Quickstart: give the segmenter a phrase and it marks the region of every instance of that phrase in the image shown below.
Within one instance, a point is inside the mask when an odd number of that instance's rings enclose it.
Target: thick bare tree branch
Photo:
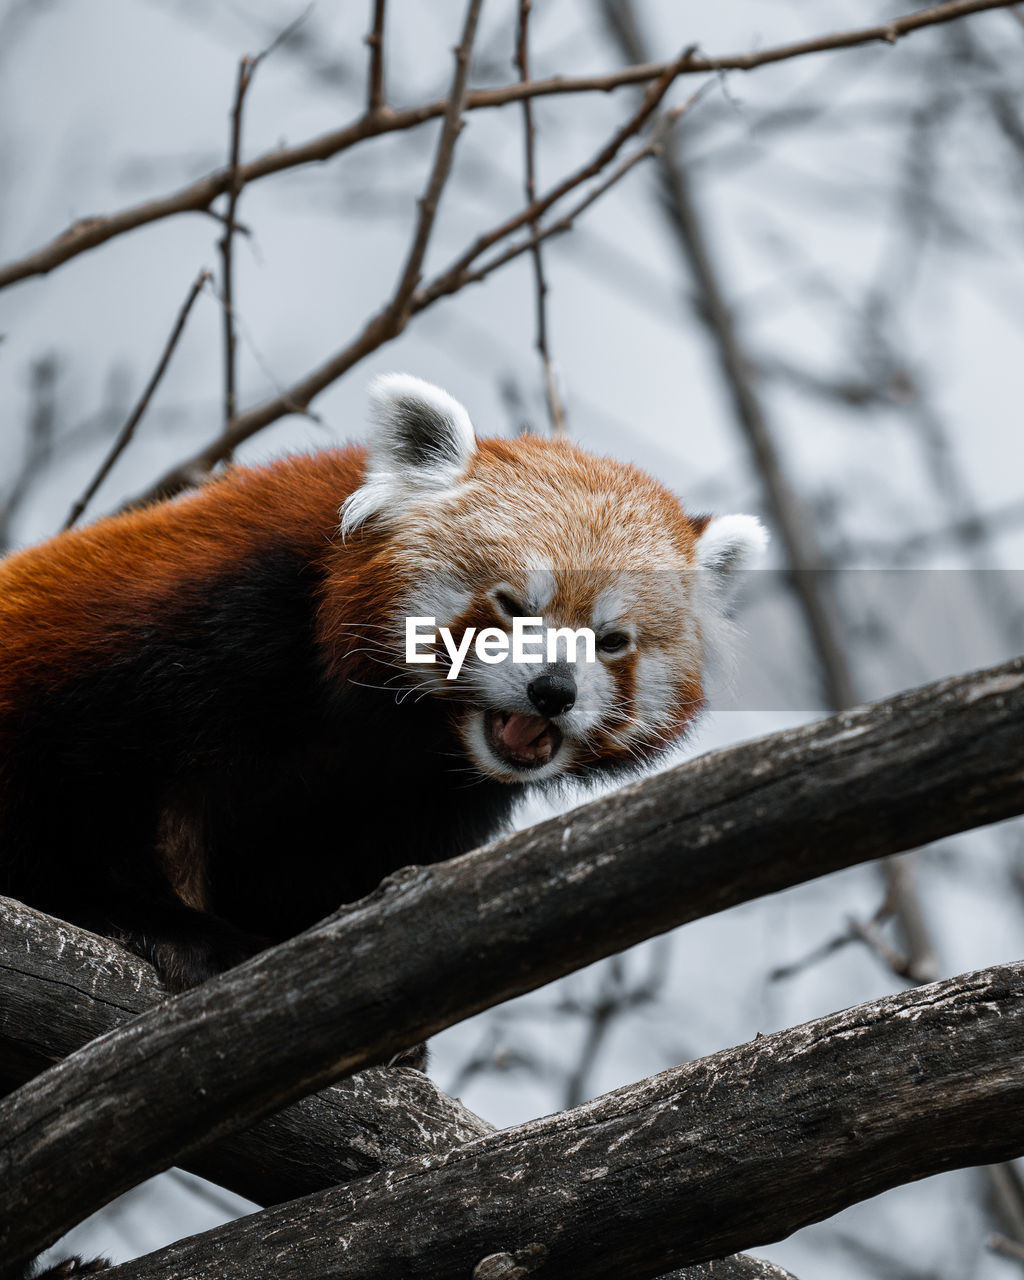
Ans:
[[[698,1060],[562,1113],[301,1201],[193,1237],[111,1272],[111,1280],[186,1280],[214,1269],[223,1280],[247,1280],[271,1253],[280,1280],[390,1280],[396,1273],[410,1280],[455,1280],[471,1274],[478,1260],[501,1250],[516,1256],[530,1280],[647,1280],[671,1265],[690,1264],[783,1236],[893,1186],[938,1172],[1024,1154],[1024,1076],[1019,1065],[1024,1030],[1024,963],[977,972],[862,1005]]]
[[[273,1205],[394,1167],[414,1157],[441,1153],[494,1131],[489,1125],[445,1095],[423,1074],[407,1069],[372,1068],[285,1109],[248,1130],[198,1150],[182,1161],[183,1167],[264,1205]],[[167,997],[150,965],[113,943],[8,899],[0,900],[0,1092],[16,1087],[96,1037],[106,1033]],[[788,1273],[751,1257],[733,1257],[664,1277],[668,1280],[786,1280]]]
[[[491,1127],[438,1090],[423,1074],[412,1070],[375,1068],[298,1102],[246,1131],[195,1152],[181,1161],[183,1167],[264,1205],[281,1202],[382,1169],[414,1156],[441,1151],[491,1131]],[[0,1094],[14,1089],[95,1038],[110,1031],[167,998],[151,966],[114,943],[5,898],[0,898]]]
[[[237,75],[235,99],[231,117],[231,132],[229,150],[227,204],[222,235],[218,245],[222,261],[221,299],[224,336],[224,427],[228,426],[235,415],[237,402],[236,387],[236,339],[235,326],[233,240],[237,228],[236,217],[241,188],[238,175],[240,160],[241,138],[244,101],[257,64],[256,60],[247,55],[240,59]]]
[[[215,199],[228,190],[232,178],[227,167],[173,192],[112,214],[79,219],[47,245],[0,268],[0,288],[35,275],[45,274],[72,258],[130,230],[184,212],[208,212]],[[890,44],[914,30],[955,20],[985,10],[1011,7],[1015,0],[956,0],[884,23],[743,54],[712,58],[693,54],[684,71],[688,74],[751,69],[805,55],[883,41]],[[347,126],[291,148],[278,148],[238,168],[237,178],[240,186],[289,169],[327,160],[367,138],[414,127],[445,115],[449,102],[445,99],[413,108],[394,111],[384,107],[368,112]],[[498,107],[530,97],[592,92],[607,92],[623,86],[648,82],[662,76],[671,64],[663,62],[633,66],[617,73],[580,77],[560,77],[468,93],[465,105],[467,111]]]
[[[86,1047],[0,1103],[0,1252],[14,1262],[25,1260],[123,1189],[199,1145],[225,1136],[332,1080],[376,1063],[465,1017],[689,920],[838,869],[1024,811],[1024,658],[994,668],[945,681],[821,722],[703,757],[468,855],[426,868],[408,868],[319,925]]]

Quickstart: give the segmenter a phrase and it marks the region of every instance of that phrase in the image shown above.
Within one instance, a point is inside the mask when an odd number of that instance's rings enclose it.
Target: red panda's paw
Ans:
[[[426,1071],[429,1059],[429,1049],[426,1042],[421,1042],[397,1053],[387,1063],[387,1067],[410,1067],[422,1072]]]
[[[270,945],[269,939],[243,933],[227,925],[220,928],[212,928],[210,932],[173,940],[164,939],[149,946],[148,954],[166,988],[173,993],[179,993],[198,985],[217,975],[242,963]]]
[[[107,1270],[112,1264],[108,1259],[98,1258],[85,1261],[79,1256],[73,1256],[53,1265],[42,1271],[34,1273],[33,1280],[68,1280],[68,1278],[94,1274]]]

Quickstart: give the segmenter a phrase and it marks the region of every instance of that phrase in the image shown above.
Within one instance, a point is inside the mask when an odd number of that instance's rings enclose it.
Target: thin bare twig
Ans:
[[[1024,1245],[1016,1242],[1002,1235],[993,1235],[988,1242],[988,1249],[1018,1261],[1024,1262]]]
[[[43,247],[0,268],[0,288],[29,277],[45,274],[72,258],[134,228],[184,212],[208,212],[212,202],[229,188],[229,172],[224,168],[177,191],[112,214],[80,219]],[[680,75],[735,70],[748,71],[760,66],[811,54],[883,41],[890,44],[909,32],[987,10],[1011,7],[1013,0],[958,0],[881,24],[744,54],[713,58],[694,55]],[[386,108],[362,116],[350,124],[292,148],[278,148],[238,168],[238,181],[243,185],[301,165],[325,161],[365,139],[385,133],[408,129],[446,114],[447,100],[437,101],[397,112]],[[559,77],[468,93],[464,107],[468,111],[500,107],[527,97],[610,91],[625,86],[649,82],[664,74],[671,63],[648,63],[631,66],[615,73],[577,77]]]
[[[404,314],[415,289],[420,282],[422,266],[441,195],[450,173],[456,140],[462,129],[472,49],[482,0],[469,0],[461,40],[455,51],[456,69],[446,108],[445,119],[430,178],[420,204],[420,215],[409,253],[389,310],[397,316]]]
[[[813,948],[797,959],[771,969],[767,976],[769,982],[786,981],[801,974],[837,952],[858,941],[865,941],[864,934],[866,926],[855,919],[850,919],[845,930]],[[871,918],[869,923],[876,935],[880,925],[891,915],[892,909],[887,895]]]
[[[477,238],[462,255],[429,286],[419,292],[425,299],[431,301],[442,292],[451,292],[450,282],[463,276],[472,263],[491,247],[522,227],[535,223],[559,200],[574,189],[602,172],[615,158],[625,143],[638,134],[657,110],[671,85],[686,66],[690,53],[689,49],[666,68],[664,73],[648,87],[637,110],[588,163],[566,177],[533,203],[493,229]]]
[[[1002,1236],[1011,1240],[1024,1252],[1024,1190],[1017,1164],[1009,1163],[986,1167],[991,1209],[1001,1231]]]
[[[315,7],[312,1],[291,21],[287,23],[261,52],[251,58],[251,71],[253,74],[259,65],[290,39],[290,38],[307,20]]]
[[[146,387],[100,467],[82,495],[74,504],[62,528],[68,530],[77,522],[118,459],[131,441],[138,425],[149,404],[152,397],[164,374],[184,329],[191,310],[206,281],[211,277],[210,271],[204,268],[196,278],[191,287],[157,365]]]
[[[657,1001],[665,983],[669,953],[668,939],[656,939],[650,950],[647,974],[638,981],[630,982],[623,955],[614,956],[604,963],[599,990],[593,998],[581,1000],[570,996],[560,1001],[558,1008],[560,1015],[581,1016],[586,1019],[586,1027],[577,1057],[566,1078],[563,1106],[567,1109],[580,1105],[588,1096],[588,1084],[601,1050],[618,1019],[629,1012]]]
[[[569,230],[580,215],[615,185],[641,161],[661,153],[667,128],[696,101],[698,95],[694,95],[687,102],[667,113],[648,143],[630,154],[582,199],[556,221],[545,225],[539,231],[482,264],[479,268],[457,270],[458,264],[438,277],[429,289],[423,291],[424,306],[441,296],[452,293],[468,284],[480,282],[494,271],[532,248],[535,243],[544,241]]]
[[[48,466],[53,456],[57,423],[57,390],[62,370],[61,360],[55,352],[33,360],[30,369],[31,403],[25,453],[11,484],[0,500],[0,554],[11,546],[13,523],[36,480]]]
[[[370,62],[368,88],[367,115],[375,115],[386,107],[384,80],[383,42],[386,0],[375,0],[373,28],[364,40],[370,49]]]
[[[850,925],[853,936],[864,943],[894,975],[917,985],[922,981],[915,974],[913,958],[890,944],[875,923],[853,920]]]
[[[905,907],[907,899],[912,901],[922,930],[923,921],[913,888],[904,878],[896,889],[891,882],[879,907],[867,921],[850,918],[844,931],[809,952],[798,960],[774,969],[768,975],[769,981],[785,980],[797,975],[851,943],[860,942],[869,948],[893,974],[915,985],[921,985],[936,980],[938,960],[931,948],[931,940],[926,931],[912,939],[905,952],[895,947],[883,936],[882,925],[897,914],[897,907]],[[896,872],[903,877],[908,875],[906,859],[893,861]],[[901,913],[899,922],[906,934],[906,922]]]
[[[384,308],[372,317],[354,341],[302,381],[265,404],[236,417],[212,443],[186,461],[175,466],[129,506],[154,501],[201,482],[215,465],[231,455],[238,445],[270,423],[289,413],[304,412],[314,396],[372,351],[402,332],[417,307],[411,306],[444,185],[450,173],[455,143],[461,128],[473,41],[483,0],[469,0],[461,40],[455,51],[456,68],[445,121],[406,260],[394,293]]]
[[[533,220],[533,215],[600,171],[596,161],[584,167],[535,204],[483,236],[451,266],[411,295],[403,312],[393,300],[369,320],[354,340],[313,372],[281,394],[237,416],[231,428],[188,459],[172,467],[158,481],[129,504],[134,506],[162,499],[198,483],[240,443],[288,413],[303,412],[316,395],[371,353],[402,331],[410,318],[443,297],[480,280],[532,248],[534,243],[565,232],[582,213],[644,159],[659,152],[663,132],[660,128],[645,145],[629,156],[565,215],[476,268],[470,264],[487,248]],[[605,147],[599,158],[603,166],[628,137],[637,132],[642,124],[639,111],[628,125],[617,131],[614,148]],[[665,115],[666,122],[673,122],[696,99],[696,94],[686,104]]]
[[[537,239],[531,250],[534,272],[536,307],[536,345],[541,361],[544,378],[546,400],[552,433],[557,436],[568,434],[564,406],[550,355],[547,332],[547,298],[548,288],[544,272],[541,242]],[[535,128],[533,117],[532,99],[527,97],[522,100],[524,125],[525,163],[525,193],[527,206],[536,203]],[[526,83],[530,81],[529,60],[528,25],[533,0],[520,0],[520,10],[516,57],[521,82]],[[540,228],[539,219],[534,219],[530,224],[535,238]]]
[[[222,261],[222,290],[224,341],[224,428],[229,426],[236,413],[236,344],[234,311],[232,248],[237,206],[241,190],[238,175],[240,152],[242,114],[245,96],[258,61],[246,54],[239,62],[233,111],[229,156],[229,179],[228,200],[223,233],[219,245]]]
[[[298,17],[284,27],[258,55],[244,55],[239,63],[231,122],[227,176],[227,206],[223,221],[223,233],[218,245],[222,259],[222,291],[224,338],[224,429],[228,428],[235,415],[237,406],[236,383],[236,325],[233,278],[233,236],[238,229],[237,208],[243,184],[239,174],[243,109],[245,97],[258,67],[269,56],[306,20],[313,6],[308,6]]]

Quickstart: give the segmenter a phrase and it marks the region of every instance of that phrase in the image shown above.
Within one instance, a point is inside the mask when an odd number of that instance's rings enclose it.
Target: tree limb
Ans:
[[[233,1132],[330,1081],[373,1064],[457,1021],[679,924],[835,870],[1024,811],[1024,658],[944,681],[820,722],[708,755],[450,862],[397,872],[370,895],[300,935],[94,1042],[0,1103],[0,1255],[21,1262],[121,1191],[195,1147]]]
[[[658,126],[646,143],[629,154],[583,197],[556,219],[542,225],[539,229],[473,268],[461,260],[435,278],[429,285],[418,291],[413,303],[414,310],[423,310],[441,297],[448,296],[471,284],[483,281],[487,276],[544,241],[571,229],[575,221],[592,205],[642,161],[660,153],[665,130]],[[671,124],[697,100],[695,94],[687,102],[665,114],[663,121]]]
[[[308,1097],[247,1130],[200,1149],[181,1162],[183,1167],[265,1206],[280,1203],[393,1167],[413,1157],[440,1153],[494,1131],[492,1127],[443,1093],[418,1071],[371,1068],[319,1093]],[[97,1036],[108,1032],[167,996],[150,965],[114,943],[8,899],[0,899],[0,1093],[18,1086]],[[662,1280],[787,1280],[788,1273],[755,1258],[736,1256],[668,1275]]]
[[[523,1259],[521,1275],[532,1280],[648,1280],[669,1265],[691,1264],[783,1236],[897,1185],[946,1170],[1024,1154],[1024,1076],[1019,1065],[1024,1029],[1024,963],[977,972],[875,1001],[704,1058],[604,1096],[584,1106],[479,1140],[445,1155],[416,1160],[380,1175],[217,1228],[112,1271],[110,1280],[186,1280],[215,1272],[221,1280],[248,1280],[272,1256],[275,1278],[298,1280],[462,1280],[480,1259],[503,1250]]]
[[[376,1067],[294,1104],[250,1129],[196,1151],[181,1161],[181,1166],[263,1205],[281,1202],[383,1169],[412,1157],[442,1151],[492,1131],[492,1127],[448,1097],[420,1072]],[[116,944],[0,896],[0,1094],[14,1089],[92,1040],[111,1031],[168,997],[150,965]]]
[[[185,212],[208,212],[213,201],[228,189],[232,177],[226,167],[171,193],[111,214],[79,219],[45,246],[0,268],[0,288],[24,279],[49,272],[70,259],[132,229]],[[946,22],[989,9],[1011,8],[1015,0],[957,0],[880,24],[747,53],[714,58],[695,55],[689,61],[685,74],[754,69],[759,66],[810,54],[882,41],[890,44],[911,31]],[[349,125],[292,148],[278,148],[238,168],[237,179],[240,186],[292,168],[327,160],[367,138],[411,128],[446,114],[447,99],[398,111],[383,107],[364,114]],[[663,75],[670,64],[664,62],[634,66],[612,74],[553,78],[468,93],[465,110],[495,108],[530,97],[591,92],[608,92],[626,85],[645,83]]]

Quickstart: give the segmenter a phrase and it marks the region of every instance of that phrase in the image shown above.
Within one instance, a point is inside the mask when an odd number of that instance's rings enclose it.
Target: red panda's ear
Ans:
[[[341,510],[343,535],[374,514],[400,513],[407,504],[453,488],[463,476],[476,449],[476,439],[468,413],[462,405],[443,390],[411,375],[391,374],[376,379],[370,388],[373,430],[368,445],[368,464],[364,484],[348,498]]]
[[[768,535],[763,525],[755,517],[747,515],[727,515],[707,520],[696,543],[696,563],[702,573],[711,602],[718,608],[726,608],[736,594],[743,570],[754,568],[761,558],[768,542]]]

